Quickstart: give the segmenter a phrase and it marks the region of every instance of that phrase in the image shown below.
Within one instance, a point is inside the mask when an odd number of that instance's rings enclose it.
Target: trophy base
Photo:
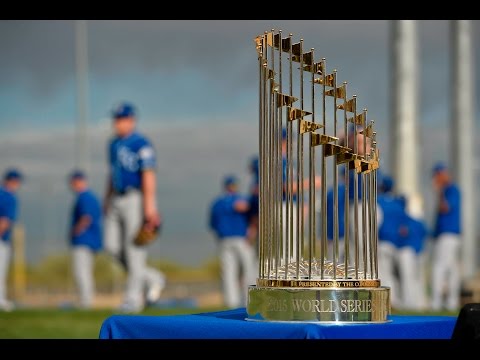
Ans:
[[[262,321],[307,322],[362,323],[384,323],[390,321],[386,318],[391,312],[389,287],[355,288],[318,288],[314,287],[302,288],[295,288],[263,287],[252,285],[248,288],[247,320]]]

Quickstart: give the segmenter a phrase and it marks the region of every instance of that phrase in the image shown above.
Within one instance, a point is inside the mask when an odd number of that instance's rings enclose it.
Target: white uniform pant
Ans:
[[[400,285],[395,274],[395,267],[398,255],[397,247],[389,241],[383,240],[379,240],[377,249],[378,253],[378,264],[379,278],[382,285],[390,288],[391,307],[396,308],[401,308],[401,290]]]
[[[248,285],[255,285],[257,273],[255,248],[247,242],[246,237],[226,237],[218,242],[218,253],[220,261],[221,278],[221,282],[224,300],[225,305],[230,308],[245,307],[247,303],[248,295]]]
[[[92,306],[95,292],[95,284],[93,271],[94,269],[94,260],[95,254],[90,247],[83,245],[75,245],[72,250],[73,270],[74,278],[79,298],[79,305],[83,308],[89,308]]]
[[[401,298],[401,308],[411,310],[420,310],[422,306],[422,290],[423,282],[419,279],[422,275],[419,265],[419,259],[414,249],[410,246],[405,246],[397,250],[400,280]]]
[[[459,261],[460,253],[460,235],[452,233],[444,233],[437,238],[434,243],[433,253],[432,286],[432,309],[437,310],[446,309],[452,311],[458,310],[460,298],[461,282]],[[446,294],[446,301],[444,301],[444,294]]]
[[[114,195],[104,221],[104,241],[106,250],[121,263],[127,272],[126,288],[124,298],[124,304],[130,306],[134,309],[141,310],[145,304],[144,293],[147,287],[154,286],[155,284],[164,283],[165,279],[164,274],[152,267],[147,267],[148,246],[138,246],[134,244],[134,237],[141,226],[143,221],[142,198],[141,192],[137,190],[132,190],[124,195]]]
[[[10,243],[8,243],[0,239],[0,305],[7,303],[7,280],[9,268],[11,252],[11,247]]]

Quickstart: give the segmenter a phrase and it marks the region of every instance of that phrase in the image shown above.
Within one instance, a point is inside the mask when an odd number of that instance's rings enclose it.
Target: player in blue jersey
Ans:
[[[139,246],[134,243],[135,236],[143,224],[151,226],[161,226],[161,217],[157,208],[156,193],[156,155],[155,150],[149,139],[136,130],[136,109],[132,104],[125,102],[117,106],[113,111],[113,126],[116,134],[111,140],[108,147],[109,171],[106,194],[104,205],[105,218],[104,223],[104,243],[106,250],[119,260],[127,272],[127,279],[125,295],[120,310],[127,312],[138,312],[143,310],[144,306],[157,301],[165,284],[165,275],[157,269],[147,266],[148,246]]]
[[[72,207],[70,231],[69,234],[72,251],[73,273],[79,297],[79,307],[87,309],[92,307],[95,293],[94,268],[95,255],[102,249],[102,211],[100,202],[97,196],[89,187],[88,180],[85,173],[79,170],[74,170],[69,177],[69,184],[71,189],[75,194],[75,199]]]
[[[217,240],[218,254],[220,262],[221,282],[224,301],[225,306],[232,308],[246,306],[249,285],[254,285],[256,278],[256,261],[255,250],[251,244],[247,241],[247,233],[249,225],[248,215],[249,209],[249,199],[238,192],[238,179],[234,176],[230,175],[225,177],[223,184],[224,191],[213,200],[210,206],[209,213],[209,229],[213,231]]]
[[[378,265],[379,277],[385,286],[390,287],[391,303],[393,308],[401,308],[402,304],[401,302],[402,298],[400,283],[395,271],[398,266],[398,248],[401,230],[401,222],[405,215],[404,210],[404,205],[401,198],[394,192],[394,179],[384,173],[379,184],[379,191],[377,199],[378,227]]]
[[[436,217],[433,236],[434,239],[432,279],[432,308],[435,310],[445,309],[453,311],[458,310],[459,304],[461,287],[460,266],[461,232],[461,194],[459,188],[453,181],[446,165],[442,163],[437,163],[433,169],[433,184],[436,191],[437,204]],[[446,295],[444,300],[444,288]]]
[[[398,269],[401,293],[401,305],[402,309],[413,310],[424,310],[426,306],[425,299],[425,293],[423,277],[423,253],[425,242],[427,235],[427,229],[422,217],[415,217],[407,212],[406,198],[400,195],[400,200],[404,213],[400,221],[400,232],[397,247]]]
[[[6,311],[10,311],[14,309],[14,304],[7,297],[7,277],[9,268],[11,252],[11,244],[12,230],[17,219],[18,213],[18,200],[16,194],[20,187],[23,179],[22,173],[18,170],[13,168],[6,171],[3,178],[3,183],[0,189],[0,310]]]

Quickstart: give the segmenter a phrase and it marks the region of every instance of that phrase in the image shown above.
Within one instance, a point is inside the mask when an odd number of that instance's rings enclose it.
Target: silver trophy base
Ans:
[[[303,287],[297,288],[293,287],[266,287],[251,285],[248,291],[247,320],[262,321],[307,322],[361,323],[384,323],[390,321],[386,318],[391,313],[390,300],[390,287],[372,287],[336,288]]]

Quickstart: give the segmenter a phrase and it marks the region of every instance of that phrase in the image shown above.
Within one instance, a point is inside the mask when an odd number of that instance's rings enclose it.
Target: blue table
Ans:
[[[457,318],[452,316],[420,316],[392,315],[389,322],[372,324],[343,324],[321,323],[283,322],[262,322],[246,320],[247,314],[245,308],[224,311],[183,315],[161,316],[131,315],[113,315],[107,318],[102,324],[99,335],[99,339],[246,339],[370,339],[402,339],[443,340],[451,338]]]

